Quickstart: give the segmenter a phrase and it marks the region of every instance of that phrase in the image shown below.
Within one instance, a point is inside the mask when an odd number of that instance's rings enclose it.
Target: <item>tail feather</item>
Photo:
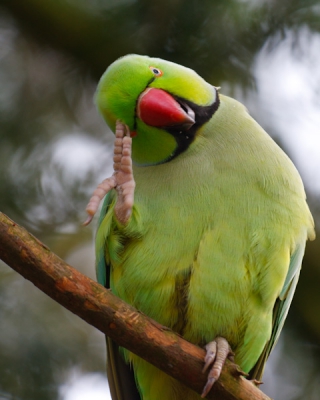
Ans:
[[[122,356],[119,351],[119,346],[110,339],[111,338],[106,337],[107,347],[107,372],[109,384],[112,400],[141,400],[136,384],[133,371],[131,367],[124,360]]]

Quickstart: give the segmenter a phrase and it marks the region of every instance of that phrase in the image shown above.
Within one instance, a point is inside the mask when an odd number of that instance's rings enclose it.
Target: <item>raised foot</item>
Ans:
[[[213,341],[208,343],[205,347],[206,349],[205,364],[202,372],[205,372],[212,365],[208,375],[207,382],[200,397],[204,398],[208,394],[211,389],[213,385],[219,378],[223,367],[227,358],[233,361],[234,354],[231,349],[226,339],[222,337],[218,337]]]
[[[130,132],[128,127],[117,120],[116,125],[116,133],[115,135],[113,164],[114,172],[112,176],[106,179],[97,186],[86,208],[88,214],[88,218],[82,225],[87,225],[90,223],[98,209],[100,203],[103,198],[111,189],[115,188],[117,192],[117,199],[115,207],[115,213],[116,217],[120,223],[125,224],[130,218],[134,201],[134,195],[135,183],[133,175],[131,152],[132,140],[130,136]]]

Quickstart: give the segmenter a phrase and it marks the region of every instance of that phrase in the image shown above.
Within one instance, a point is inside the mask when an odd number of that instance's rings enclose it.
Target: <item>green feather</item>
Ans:
[[[99,230],[96,237],[96,273],[98,282],[102,285],[109,287],[109,284],[107,285],[109,278],[107,275],[111,271],[107,268],[105,245],[107,238],[110,234],[111,226],[111,217],[108,222],[105,217],[105,216],[110,205],[112,201],[113,193],[114,192],[110,192],[105,198],[103,205],[101,209],[100,216],[98,224]]]
[[[289,270],[286,277],[285,282],[277,300],[276,300],[273,311],[272,331],[270,339],[267,342],[263,351],[254,367],[250,372],[250,377],[253,379],[260,380],[263,374],[265,364],[269,356],[276,344],[278,340],[290,307],[300,274],[302,260],[305,248],[305,243],[302,243],[293,253],[290,260]]]

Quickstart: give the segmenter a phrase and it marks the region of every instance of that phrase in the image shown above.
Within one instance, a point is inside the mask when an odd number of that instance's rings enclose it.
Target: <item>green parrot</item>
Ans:
[[[241,103],[219,93],[218,89],[205,81],[191,69],[157,58],[129,54],[111,64],[100,80],[96,95],[97,106],[110,128],[116,133],[114,149],[114,174],[97,187],[87,207],[88,224],[98,208],[100,200],[107,194],[102,208],[96,240],[97,276],[99,282],[109,288],[118,296],[161,324],[169,327],[192,343],[206,347],[205,369],[211,368],[202,396],[206,395],[219,375],[225,359],[234,352],[235,362],[252,378],[260,380],[266,360],[276,343],[286,318],[299,276],[306,240],[314,238],[314,227],[300,176],[288,157],[268,135],[249,115]],[[108,338],[108,375],[113,400],[198,400],[201,396],[127,350],[120,349]]]

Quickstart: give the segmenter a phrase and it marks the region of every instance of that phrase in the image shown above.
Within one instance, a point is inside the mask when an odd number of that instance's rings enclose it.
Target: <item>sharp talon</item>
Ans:
[[[237,366],[236,371],[239,375],[240,376],[249,377],[249,374],[244,372],[244,371],[241,370],[239,366]]]
[[[235,353],[231,351],[230,352],[227,358],[232,362],[234,363],[234,359]]]
[[[207,370],[210,364],[208,363],[206,363],[202,370],[202,373],[205,373]]]
[[[263,381],[259,381],[259,380],[254,379],[250,381],[257,386],[261,386],[259,385],[263,384]],[[245,375],[248,376],[248,374]]]
[[[202,373],[205,373],[210,365],[212,364],[213,360],[209,360],[211,361],[206,361],[204,366],[202,370]]]
[[[131,134],[130,130],[126,124],[125,126],[125,130],[126,128],[125,135],[126,136],[131,138]]]
[[[209,378],[207,381],[207,382],[202,392],[201,397],[201,398],[205,398],[211,389],[214,384],[216,380],[213,378]]]
[[[87,219],[82,223],[82,226],[86,226],[89,225],[93,218],[93,215],[88,215]]]

